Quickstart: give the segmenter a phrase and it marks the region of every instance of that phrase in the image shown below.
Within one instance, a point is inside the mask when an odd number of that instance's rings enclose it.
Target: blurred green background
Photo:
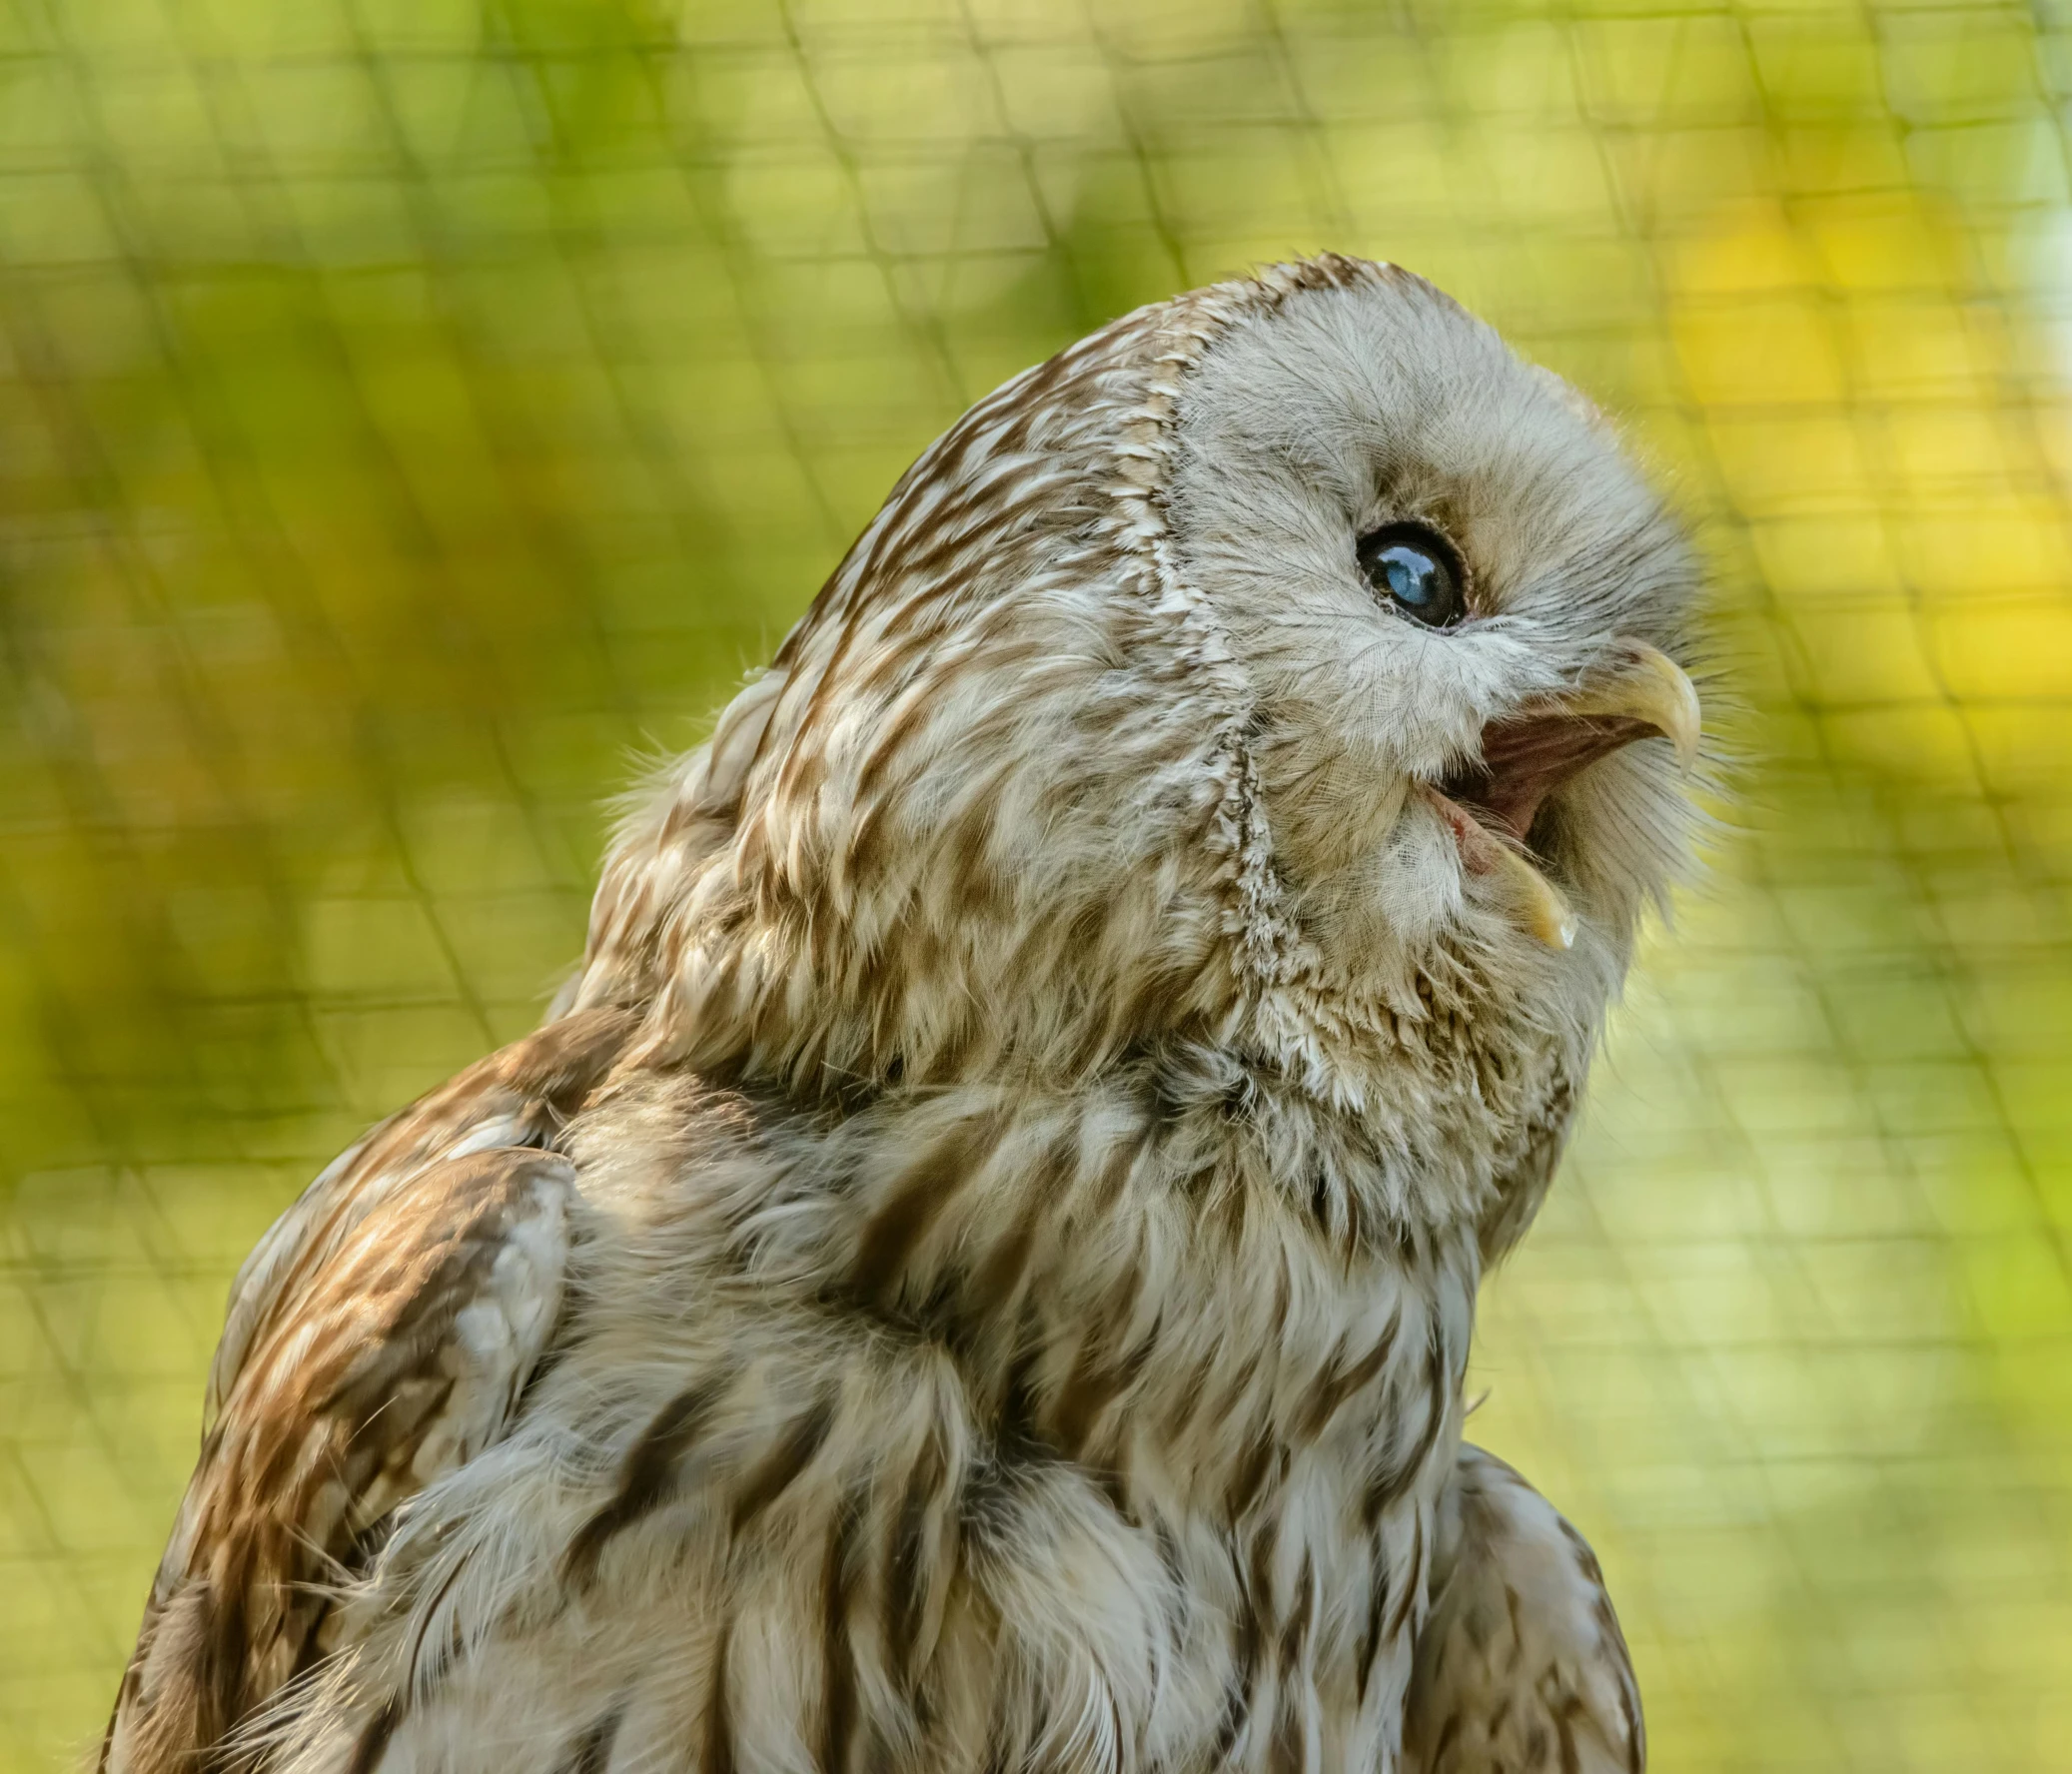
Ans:
[[[0,43],[0,1765],[49,1769],[96,1737],[196,1440],[202,1375],[230,1272],[261,1228],[361,1125],[531,1022],[578,947],[607,794],[642,747],[679,746],[783,631],[903,464],[972,398],[1120,310],[1263,260],[1327,246],[1398,260],[1440,281],[1622,416],[1699,528],[1742,693],[1739,801],[1618,1019],[1565,1180],[1527,1251],[1488,1291],[1475,1428],[1561,1501],[1603,1552],[1642,1674],[1659,1770],[2072,1770],[2072,21],[2059,6],[1327,4],[1325,0],[888,0],[664,6],[633,0],[3,0]]]

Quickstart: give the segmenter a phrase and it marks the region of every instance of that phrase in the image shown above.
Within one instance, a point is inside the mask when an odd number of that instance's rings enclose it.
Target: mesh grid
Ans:
[[[905,461],[969,400],[1117,311],[1259,261],[1333,245],[1427,273],[1620,413],[1700,527],[1738,683],[1742,784],[1714,860],[1621,1012],[1563,1183],[1524,1255],[1488,1290],[1475,1428],[1565,1506],[1601,1550],[1635,1650],[1662,1769],[2072,1770],[2072,190],[2065,111],[2072,44],[2056,7],[1165,0],[868,0],[656,6],[625,0],[11,0],[0,16],[0,1763],[49,1767],[98,1731],[194,1444],[200,1385],[230,1271],[277,1209],[361,1125],[526,1025],[577,946],[607,791],[636,747],[679,744],[786,626]]]

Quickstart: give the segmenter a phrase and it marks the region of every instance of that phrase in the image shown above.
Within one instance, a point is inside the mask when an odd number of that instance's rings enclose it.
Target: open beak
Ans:
[[[1484,729],[1481,760],[1424,790],[1455,837],[1463,862],[1472,874],[1502,874],[1513,886],[1529,929],[1550,947],[1566,950],[1573,942],[1576,921],[1559,893],[1524,853],[1529,835],[1548,796],[1591,764],[1641,737],[1666,736],[1685,772],[1695,759],[1700,733],[1700,705],[1688,676],[1658,648],[1623,639],[1612,664],[1571,692],[1495,720]]]

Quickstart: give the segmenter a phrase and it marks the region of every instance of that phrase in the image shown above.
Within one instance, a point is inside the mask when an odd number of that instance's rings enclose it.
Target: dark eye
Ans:
[[[1465,617],[1464,576],[1455,549],[1444,537],[1423,524],[1402,523],[1385,526],[1360,539],[1357,550],[1360,567],[1374,588],[1405,614],[1433,627],[1452,627]]]

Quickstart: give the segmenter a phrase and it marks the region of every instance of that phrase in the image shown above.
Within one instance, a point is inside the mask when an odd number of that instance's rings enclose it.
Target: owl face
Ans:
[[[1682,848],[1685,800],[1680,784],[1698,737],[1698,700],[1680,665],[1692,574],[1680,535],[1618,448],[1608,427],[1562,382],[1518,360],[1492,331],[1418,278],[1365,267],[1367,275],[1292,293],[1258,321],[1228,331],[1197,366],[1179,404],[1169,505],[1177,566],[1216,612],[1254,695],[1254,747],[1278,868],[1304,928],[1345,974],[1413,967],[1436,945],[1450,944],[1501,975],[1554,981],[1621,966],[1639,905],[1661,889]]]
[[[666,772],[624,828],[597,898],[579,1003],[662,1001],[685,1059],[813,1092],[1034,1076],[1076,1082],[1164,1050],[1260,1057],[1329,1101],[1381,1105],[1405,1144],[1445,1147],[1454,1173],[1484,1175],[1570,1099],[1642,902],[1662,886],[1683,841],[1680,765],[1696,738],[1696,701],[1679,666],[1690,575],[1680,537],[1586,404],[1421,280],[1355,260],[1321,259],[1193,293],[1123,318],[981,401],[914,462],[763,673],[721,717],[710,744]]]

